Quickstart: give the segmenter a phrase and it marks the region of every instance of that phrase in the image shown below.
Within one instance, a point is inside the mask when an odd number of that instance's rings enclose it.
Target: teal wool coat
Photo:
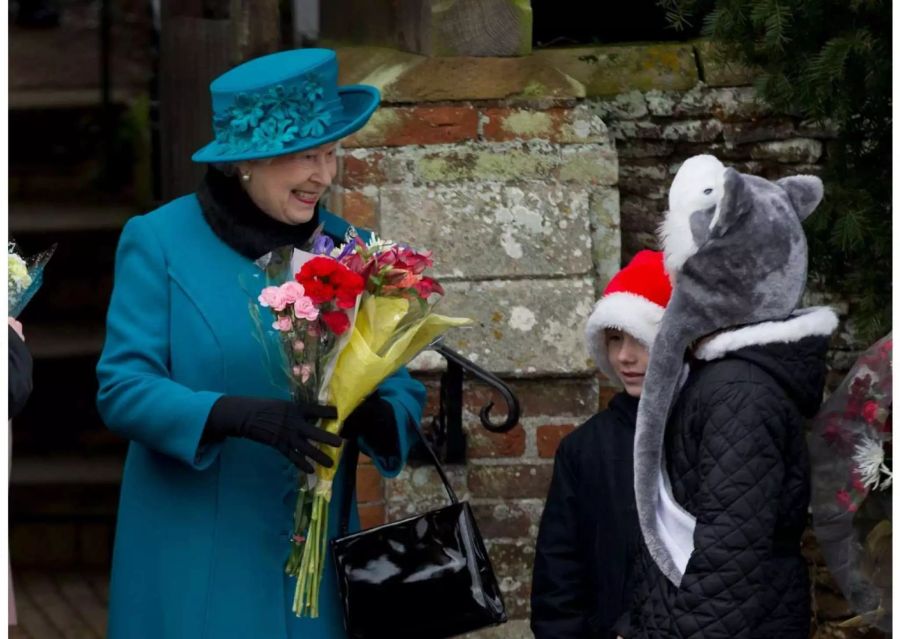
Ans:
[[[220,240],[207,225],[195,195],[188,195],[128,222],[123,231],[116,256],[114,289],[108,314],[106,341],[98,367],[100,415],[109,428],[130,440],[121,491],[110,591],[109,639],[331,639],[344,636],[334,570],[329,557],[322,582],[319,619],[296,619],[291,610],[295,580],[284,575],[298,479],[296,468],[276,450],[248,440],[229,438],[220,444],[200,446],[202,431],[212,405],[222,394],[290,398],[286,381],[281,381],[276,363],[266,364],[248,309],[249,294],[242,283],[257,267]],[[394,409],[401,447],[397,458],[373,460],[383,476],[399,473],[423,410],[425,389],[403,369],[383,383],[379,391]],[[329,519],[329,536],[336,535],[343,471],[338,471]],[[328,233],[342,238],[349,224],[322,210],[321,218]],[[351,525],[359,528],[355,505]]]

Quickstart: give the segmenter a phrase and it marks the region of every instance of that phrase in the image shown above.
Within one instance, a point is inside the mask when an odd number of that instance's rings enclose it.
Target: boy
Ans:
[[[531,627],[537,639],[600,638],[614,637],[610,627],[627,608],[631,567],[639,549],[640,536],[633,490],[633,448],[637,408],[649,357],[649,348],[671,294],[671,284],[664,270],[662,253],[644,250],[611,280],[588,320],[585,339],[598,369],[611,381],[625,388],[610,401],[609,406],[563,439],[556,454],[553,477],[538,536],[533,578]]]

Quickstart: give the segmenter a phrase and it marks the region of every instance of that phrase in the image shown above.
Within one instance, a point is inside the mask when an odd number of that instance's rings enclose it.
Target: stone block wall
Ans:
[[[467,464],[447,468],[455,492],[472,503],[498,575],[512,622],[476,636],[498,638],[531,637],[527,621],[535,538],[559,440],[606,403],[615,391],[596,374],[583,344],[582,327],[599,292],[619,266],[641,248],[656,248],[655,231],[666,209],[668,185],[684,158],[710,152],[740,170],[772,178],[820,171],[831,132],[793,117],[773,112],[757,100],[748,71],[721,64],[704,43],[548,50],[519,58],[430,58],[382,49],[362,48],[340,51],[342,83],[373,83],[383,91],[383,104],[366,127],[343,143],[338,185],[333,189],[331,207],[351,221],[434,251],[436,272],[448,289],[442,312],[474,318],[475,326],[451,333],[447,345],[507,380],[522,403],[521,422],[507,434],[493,435],[479,425],[477,412],[492,396],[485,387],[466,382],[463,425],[468,437]],[[397,478],[383,483],[370,465],[362,467],[359,487],[363,525],[395,520],[447,502],[436,474],[430,467],[412,464]],[[811,544],[806,544],[816,588],[818,636],[853,636],[836,626],[847,614]],[[437,415],[437,387],[442,358],[427,352],[412,367],[430,389],[424,427]],[[838,370],[846,369],[861,346],[843,326],[832,359]],[[835,302],[811,293],[809,303]],[[846,316],[847,304],[838,302],[838,310]]]
[[[798,118],[775,113],[760,101],[752,86],[714,86],[700,81],[688,91],[633,91],[596,103],[596,112],[608,125],[616,142],[620,167],[621,214],[623,237],[623,260],[642,248],[656,245],[654,234],[666,211],[668,188],[675,173],[685,159],[699,153],[710,153],[740,171],[774,179],[788,175],[820,173],[826,154],[826,143],[833,133]]]

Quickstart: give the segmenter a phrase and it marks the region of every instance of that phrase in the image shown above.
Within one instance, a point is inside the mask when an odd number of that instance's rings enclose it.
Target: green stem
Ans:
[[[323,575],[325,559],[325,546],[327,538],[329,515],[329,502],[323,495],[313,495],[311,513],[307,537],[302,549],[302,556],[297,573],[297,580],[292,608],[295,615],[317,618],[319,614],[320,591]]]
[[[329,513],[328,502],[323,498],[319,498],[321,502],[322,519],[321,528],[321,534],[318,543],[319,547],[317,553],[319,559],[315,578],[315,582],[313,606],[313,616],[318,617],[321,583],[324,570],[325,556],[325,546],[327,537]]]

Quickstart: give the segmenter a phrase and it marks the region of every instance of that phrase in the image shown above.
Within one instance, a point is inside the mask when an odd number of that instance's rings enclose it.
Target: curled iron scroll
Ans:
[[[490,401],[480,409],[479,414],[482,426],[493,433],[503,433],[509,431],[518,423],[520,414],[520,406],[518,400],[508,385],[495,375],[479,366],[464,356],[440,343],[436,343],[431,347],[448,361],[454,363],[463,368],[465,372],[496,390],[503,398],[507,407],[506,416],[504,420],[498,423],[492,422],[490,413],[495,403]]]

